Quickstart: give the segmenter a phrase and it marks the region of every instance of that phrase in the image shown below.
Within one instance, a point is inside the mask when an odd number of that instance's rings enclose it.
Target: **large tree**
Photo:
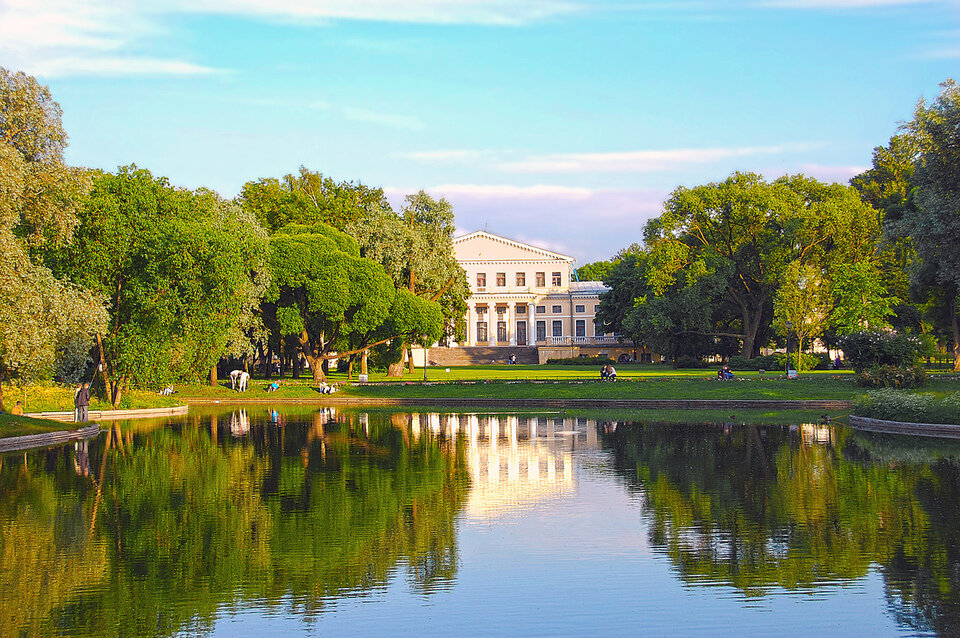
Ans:
[[[470,294],[465,272],[454,256],[452,239],[455,229],[453,209],[447,199],[435,199],[423,191],[406,197],[404,206],[398,215],[389,208],[379,205],[368,207],[363,216],[348,227],[348,231],[358,240],[361,254],[380,263],[397,286],[405,288],[416,296],[438,303],[442,309],[445,335],[455,338],[463,332],[463,318],[466,312],[466,300]],[[394,365],[390,372],[394,375],[400,375],[400,366]]]
[[[47,89],[30,76],[0,68],[0,410],[3,406],[2,383],[13,376],[23,381],[51,375],[58,358],[71,353],[85,360],[93,335],[103,324],[105,313],[101,300],[89,291],[56,278],[30,254],[62,250],[70,243],[77,222],[76,209],[89,184],[85,172],[64,165],[63,154],[67,139],[60,120],[61,111]]]
[[[911,276],[912,294],[927,310],[936,327],[953,342],[954,368],[960,370],[960,254],[955,248],[960,233],[960,89],[952,79],[941,84],[941,92],[930,104],[921,99],[916,107],[913,119],[901,126],[899,133],[893,136],[887,146],[875,148],[872,168],[852,180],[866,199],[882,210],[885,234],[892,245],[905,246],[901,263]]]
[[[256,216],[264,227],[272,232],[291,223],[308,225],[323,222],[341,230],[361,217],[370,206],[390,207],[381,188],[370,188],[360,182],[343,181],[337,182],[329,177],[301,166],[297,174],[288,174],[280,178],[262,178],[245,184],[238,199],[243,208]]]
[[[436,303],[416,299],[408,292],[399,299],[395,285],[378,262],[361,256],[357,242],[350,236],[323,223],[310,225],[288,225],[278,230],[270,239],[273,279],[265,297],[264,314],[270,324],[282,335],[296,335],[317,383],[326,379],[322,368],[324,361],[366,351],[373,347],[396,339],[411,338],[418,335],[437,336],[441,328],[439,308]]]
[[[109,401],[118,406],[125,389],[131,386],[159,386],[174,381],[200,379],[220,357],[239,324],[247,318],[266,277],[266,237],[253,218],[209,192],[172,189],[165,178],[156,178],[148,171],[126,166],[114,174],[99,175],[80,215],[81,221],[73,250],[55,255],[52,261],[58,271],[110,299],[110,325],[97,339]]]
[[[824,184],[803,176],[785,177],[769,183],[757,174],[736,173],[724,181],[691,188],[679,187],[666,201],[664,214],[648,223],[646,239],[650,252],[649,280],[657,294],[663,294],[683,272],[688,285],[692,285],[702,277],[722,275],[726,280],[722,300],[737,309],[739,316],[733,330],[707,331],[707,336],[731,336],[741,339],[743,356],[754,357],[766,339],[774,299],[790,263],[815,265],[826,271],[832,264],[872,258],[880,231],[876,213],[860,199],[855,189],[836,184]]]

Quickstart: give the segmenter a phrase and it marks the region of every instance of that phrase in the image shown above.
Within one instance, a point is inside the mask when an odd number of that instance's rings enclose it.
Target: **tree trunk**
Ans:
[[[268,345],[267,349],[265,369],[265,379],[271,379],[273,374],[273,362],[274,354],[272,348],[272,346]]]
[[[348,377],[348,381],[351,382],[353,381],[353,372],[355,360],[355,357],[351,356],[348,363],[348,371],[347,369]]]
[[[0,411],[6,411],[4,407],[3,400],[3,383],[5,379],[5,373],[0,369]]]
[[[407,354],[409,367],[409,371],[412,375],[415,371],[415,367],[413,357],[412,345],[407,345]]]
[[[361,355],[361,361],[360,374],[368,374],[368,352],[364,351]]]
[[[743,336],[741,355],[747,358],[754,358],[754,347],[762,316],[762,308],[753,314],[748,307],[742,306]]]
[[[307,359],[310,364],[311,371],[313,376],[314,383],[317,385],[326,382],[326,377],[323,370],[322,360],[307,355]]]
[[[218,368],[216,364],[210,369],[209,382],[209,386],[214,387],[218,385]]]
[[[395,363],[389,364],[387,373],[387,377],[394,378],[399,378],[403,376],[404,369],[405,367],[405,363],[401,357],[401,360]]]
[[[119,392],[117,388],[111,383],[108,366],[106,360],[104,347],[103,347],[101,335],[97,333],[96,340],[100,357],[100,373],[103,380],[104,388],[106,395],[105,399],[114,406],[120,401],[114,398]]]

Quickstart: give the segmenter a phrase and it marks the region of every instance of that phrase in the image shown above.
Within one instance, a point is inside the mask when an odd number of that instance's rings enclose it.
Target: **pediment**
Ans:
[[[572,257],[488,233],[484,231],[478,231],[453,239],[455,258],[460,262],[477,261],[556,261],[573,262]]]

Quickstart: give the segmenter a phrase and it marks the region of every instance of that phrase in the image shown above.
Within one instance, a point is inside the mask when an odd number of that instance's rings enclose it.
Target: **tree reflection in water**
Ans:
[[[618,471],[641,493],[650,522],[650,543],[670,558],[682,580],[695,584],[729,584],[749,596],[763,596],[776,586],[788,589],[819,588],[864,577],[873,565],[883,573],[888,603],[899,621],[917,630],[932,630],[942,635],[960,635],[960,465],[960,446],[949,442],[917,442],[902,438],[853,433],[843,428],[727,426],[705,425],[628,424],[606,434],[603,442],[612,448]]]
[[[166,635],[209,628],[218,614],[249,601],[306,616],[319,612],[338,595],[368,595],[404,567],[412,588],[426,594],[449,585],[457,570],[454,522],[469,487],[457,448],[432,435],[412,439],[387,416],[365,418],[306,410],[300,415],[245,414],[247,434],[237,436],[240,416],[229,413],[192,417],[188,426],[148,428],[141,424],[115,425],[88,448],[89,460],[75,458],[78,450],[68,447],[3,458],[0,468],[0,587],[0,625],[27,635]],[[82,461],[89,470],[76,472]]]

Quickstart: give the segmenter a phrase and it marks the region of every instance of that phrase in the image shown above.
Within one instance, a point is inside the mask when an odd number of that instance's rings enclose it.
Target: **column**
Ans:
[[[507,307],[506,318],[508,339],[511,346],[516,346],[517,344],[516,325],[515,327],[516,317],[514,305],[515,304],[509,303]]]
[[[468,346],[475,345],[475,325],[474,308],[470,300],[468,298],[468,303],[465,336],[465,341],[463,345]]]
[[[536,316],[535,312],[536,308],[536,301],[530,303],[528,307],[528,345],[536,345]]]

